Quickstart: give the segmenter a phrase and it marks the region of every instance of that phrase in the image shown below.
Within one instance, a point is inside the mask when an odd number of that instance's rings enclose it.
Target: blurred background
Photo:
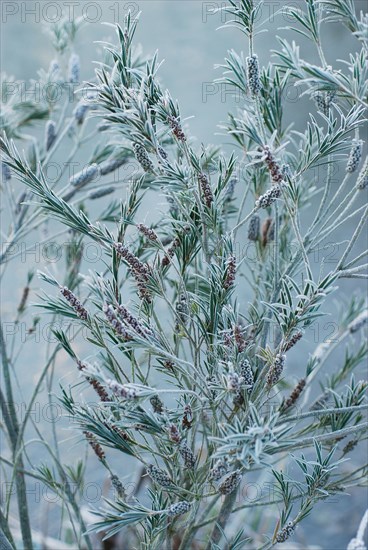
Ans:
[[[104,0],[97,2],[2,1],[1,71],[22,81],[36,78],[39,68],[47,69],[55,55],[44,27],[60,19],[63,13],[83,18],[84,24],[77,37],[76,49],[81,59],[81,81],[90,79],[95,68],[94,61],[102,58],[100,40],[116,41],[113,28],[102,23],[121,23],[129,8],[134,16],[142,11],[135,42],[141,44],[145,55],[157,51],[163,63],[160,72],[161,81],[179,102],[182,114],[198,144],[222,144],[229,153],[234,147],[228,138],[220,134],[219,123],[226,121],[228,112],[242,107],[241,99],[223,86],[213,82],[223,73],[214,67],[222,62],[230,48],[248,55],[246,38],[234,28],[219,29],[226,21],[226,13],[214,11],[226,2],[202,2],[198,0],[146,0],[135,2]],[[327,550],[344,548],[354,535],[367,503],[367,492],[363,489],[351,491],[351,496],[335,497],[320,503],[294,536],[299,543]],[[265,0],[260,19],[260,33],[255,40],[255,50],[264,66],[272,59],[272,49],[279,49],[276,35],[287,36],[289,40],[295,39],[301,46],[301,57],[318,63],[318,58],[310,43],[301,36],[282,28],[292,24],[284,14],[278,12],[284,5],[299,6],[305,3],[301,0],[289,1]],[[14,262],[4,278],[2,286],[2,306],[5,322],[9,322],[9,331],[14,330],[10,324],[26,281],[27,270],[31,268],[44,269],[46,260],[36,252]],[[27,401],[44,361],[46,324],[44,319],[41,332],[27,346],[18,363],[19,407]],[[334,24],[326,27],[323,43],[327,61],[336,67],[339,59],[348,59],[348,54],[358,52],[359,44],[341,24]],[[58,534],[53,522],[58,516],[51,498],[45,498],[40,487],[30,483],[29,503],[37,525],[41,528],[47,523],[47,531],[54,536]],[[302,96],[298,86],[288,89],[285,110],[286,120],[300,131],[304,131],[309,112],[315,108],[307,96]],[[310,333],[299,345],[297,352],[292,352],[290,368],[294,369],[296,375],[304,369],[308,353],[331,332],[328,319],[318,335]],[[69,462],[78,459],[85,450],[76,434],[70,435],[70,425],[66,419],[57,418],[56,428],[60,438],[62,451]],[[34,408],[34,418],[43,434],[49,434],[53,416],[61,411],[47,409],[47,400],[41,396]],[[89,459],[88,481],[92,479],[91,492],[85,500],[92,505],[99,505],[104,479],[96,479],[95,456]],[[66,387],[75,377],[75,365],[63,354],[57,364],[55,376]],[[28,450],[30,463],[47,462],[48,458],[42,445],[33,444]],[[367,291],[362,282],[342,281],[341,286],[348,297],[353,290]],[[334,188],[338,185],[344,172],[344,164],[337,163],[333,183]],[[123,477],[127,470],[128,462],[121,464],[121,456],[114,462]],[[364,0],[355,0],[357,10],[367,10],[367,5]],[[143,203],[142,220],[149,215],[151,204]],[[323,182],[326,172],[322,166],[316,180]],[[47,266],[57,276],[59,267],[53,262]],[[332,297],[330,307],[333,316],[338,305]],[[3,224],[6,232],[9,221],[5,211]],[[338,358],[338,354],[332,354],[330,361],[331,367]],[[358,452],[364,455],[368,449],[362,444]],[[313,217],[315,209],[313,204],[307,217]],[[30,236],[27,245],[34,242],[34,236]],[[240,241],[246,237],[244,232],[239,234]],[[31,299],[38,302],[37,295],[33,293]],[[315,261],[317,268],[321,258],[316,257]],[[55,383],[55,394],[60,391]],[[53,229],[49,223],[48,232]]]

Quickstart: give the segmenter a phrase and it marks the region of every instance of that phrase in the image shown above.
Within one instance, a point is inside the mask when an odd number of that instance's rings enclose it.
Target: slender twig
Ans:
[[[344,264],[345,260],[348,256],[355,243],[359,236],[367,219],[368,211],[368,206],[367,206],[350,240],[348,245],[345,250],[336,267],[336,271],[340,270]]]

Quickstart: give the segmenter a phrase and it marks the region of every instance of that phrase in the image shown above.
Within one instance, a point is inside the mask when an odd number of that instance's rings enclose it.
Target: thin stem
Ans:
[[[205,509],[203,513],[198,522],[194,525],[190,524],[185,532],[183,537],[181,543],[179,550],[189,550],[190,546],[195,534],[199,528],[209,523],[211,523],[215,520],[217,516],[212,517],[210,520],[206,520],[210,511],[216,504],[220,496],[221,495],[217,494],[210,503]]]
[[[32,550],[33,547],[28,507],[27,492],[24,474],[22,473],[23,467],[23,460],[20,454],[18,460],[18,467],[15,461],[17,450],[17,439],[19,431],[19,426],[15,408],[10,375],[10,367],[7,355],[5,340],[1,322],[0,325],[0,334],[1,354],[7,401],[7,406],[9,413],[9,418],[12,426],[12,430],[9,434],[11,442],[13,455],[15,475],[15,480],[17,492],[17,498],[22,537],[24,547],[28,550]]]
[[[222,536],[222,531],[226,524],[232,511],[234,503],[236,500],[237,491],[235,489],[233,492],[225,496],[225,498],[219,513],[217,517],[216,523],[211,534],[207,545],[205,550],[211,550],[220,540]]]
[[[336,268],[336,271],[339,271],[342,267],[346,259],[354,245],[360,234],[366,221],[368,213],[368,206],[367,206],[356,228],[352,237],[341,258]]]
[[[232,233],[236,232],[239,228],[247,222],[254,214],[257,210],[257,208],[254,208],[249,214],[232,229]]]
[[[353,413],[357,411],[362,410],[368,409],[368,404],[362,404],[364,405],[346,407],[315,410],[280,419],[280,423],[291,422],[296,422],[304,419],[309,417],[329,415],[342,414],[347,412],[351,412]]]
[[[349,262],[345,265],[345,269],[350,269],[351,267],[352,266],[361,259],[364,258],[366,258],[368,253],[368,249],[366,250],[365,250],[361,253],[355,258]]]
[[[326,185],[325,186],[323,196],[316,215],[306,235],[306,239],[312,233],[316,225],[321,218],[330,190],[331,185],[332,169],[332,160],[330,155],[328,158],[328,168]]]
[[[365,431],[368,427],[368,422],[366,422],[353,426],[349,426],[336,431],[317,435],[312,437],[304,438],[291,444],[281,445],[270,454],[287,451],[294,449],[307,447],[314,444],[314,442],[319,442],[332,441],[343,437],[359,431]]]

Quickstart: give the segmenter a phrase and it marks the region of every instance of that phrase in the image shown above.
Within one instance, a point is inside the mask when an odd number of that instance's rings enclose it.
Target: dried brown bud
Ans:
[[[185,442],[181,444],[179,448],[179,452],[182,457],[184,461],[185,467],[189,469],[193,469],[196,463],[196,457],[186,443]]]
[[[204,173],[200,173],[202,174],[199,174],[198,178],[202,192],[202,196],[203,200],[207,207],[210,207],[213,201],[213,195],[208,177]]]
[[[247,343],[242,333],[242,327],[238,324],[234,326],[234,335],[236,346],[237,344],[238,352],[240,353],[246,349]]]
[[[302,337],[303,336],[303,332],[300,330],[299,330],[295,332],[289,341],[285,344],[284,349],[285,352],[289,351]]]
[[[267,383],[268,387],[272,386],[278,382],[280,378],[284,368],[286,356],[281,354],[277,354],[275,359],[268,372],[267,377]]]
[[[138,230],[150,240],[155,241],[159,240],[158,239],[158,237],[154,230],[144,225],[144,224],[141,223],[137,225]]]
[[[104,304],[103,308],[103,312],[104,312],[109,323],[114,330],[116,334],[117,334],[122,338],[127,341],[132,339],[132,337],[124,326],[121,320],[117,318],[115,311],[111,305]]]
[[[182,427],[185,428],[190,429],[192,425],[193,420],[193,416],[191,407],[188,403],[184,408],[184,412],[182,422]]]
[[[226,495],[230,494],[231,493],[235,490],[236,490],[240,483],[242,478],[242,474],[237,470],[235,471],[230,473],[226,475],[226,476],[220,484],[218,488],[218,490],[221,494]]]
[[[83,432],[88,442],[98,458],[101,460],[105,460],[105,454],[103,450],[101,445],[98,443],[97,439],[92,433],[88,431]]]
[[[224,288],[227,289],[231,288],[234,284],[236,272],[236,259],[234,255],[229,256],[229,257],[227,261],[227,265],[224,283]]]
[[[181,439],[180,434],[178,429],[174,424],[170,424],[169,429],[169,436],[172,442],[179,444]]]
[[[306,383],[305,379],[301,379],[293,390],[290,395],[281,406],[281,410],[284,411],[293,406],[298,399],[303,390],[304,390]]]
[[[180,120],[177,119],[172,116],[168,116],[168,122],[175,136],[179,141],[183,142],[187,141],[184,133],[180,124]]]
[[[79,317],[83,320],[87,320],[88,316],[88,312],[77,298],[72,291],[70,291],[67,287],[63,286],[59,288],[61,293],[64,297],[70,304]]]
[[[163,487],[168,487],[172,485],[173,483],[170,477],[167,473],[166,471],[153,465],[149,465],[147,468],[147,472],[151,479]]]

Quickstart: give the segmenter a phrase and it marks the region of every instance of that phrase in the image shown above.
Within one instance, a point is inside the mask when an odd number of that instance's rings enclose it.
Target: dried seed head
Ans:
[[[187,301],[187,298],[185,293],[181,293],[183,294],[180,294],[178,302],[177,302],[175,307],[177,316],[177,319],[180,324],[184,326],[187,324],[189,317],[189,309]]]
[[[140,299],[144,300],[148,303],[151,303],[152,299],[151,295],[147,287],[146,283],[147,279],[146,277],[142,277],[136,274],[135,273],[136,284],[137,282],[138,295]]]
[[[272,181],[275,183],[279,183],[283,181],[283,175],[281,169],[279,165],[276,161],[271,151],[269,146],[264,146],[263,151],[263,159],[266,164],[271,176]]]
[[[46,124],[45,129],[45,148],[48,152],[54,143],[56,138],[56,125],[54,121],[50,119],[49,119]]]
[[[100,397],[101,401],[106,402],[110,401],[110,398],[104,387],[94,378],[87,377],[87,380],[94,389],[98,395]]]
[[[119,498],[125,498],[126,495],[125,492],[122,482],[120,480],[117,475],[113,474],[110,476],[111,483]]]
[[[121,304],[117,308],[117,312],[122,319],[138,334],[144,338],[153,334],[151,330],[143,325],[139,320],[132,315],[126,307]]]
[[[28,285],[24,287],[21,299],[18,306],[17,311],[20,313],[22,313],[25,309],[29,294],[30,290],[30,288]]]
[[[356,185],[357,189],[362,190],[368,187],[368,155],[365,160],[364,164],[358,176]]]
[[[180,241],[178,237],[175,237],[170,246],[166,251],[165,255],[162,261],[162,266],[166,266],[170,264],[171,259],[172,259],[175,253],[175,251],[180,245]]]
[[[63,286],[59,288],[61,293],[70,304],[79,317],[83,320],[87,320],[88,316],[88,312],[77,298],[72,291],[70,291],[67,287]]]
[[[261,89],[260,73],[259,68],[258,55],[254,55],[246,58],[246,68],[248,84],[248,88],[253,96],[257,96]]]
[[[236,269],[236,259],[234,255],[230,255],[227,261],[226,273],[224,283],[224,287],[226,290],[232,287],[235,281]]]
[[[118,242],[113,245],[118,255],[126,260],[126,261],[133,270],[137,272],[141,275],[147,275],[148,270],[147,266],[140,261],[135,255],[130,252],[128,248],[121,243]]]
[[[164,405],[162,401],[159,397],[158,395],[155,395],[150,398],[150,402],[152,406],[155,413],[159,414],[163,413],[164,409]]]
[[[204,173],[200,173],[198,177],[198,178],[202,192],[202,198],[207,207],[210,207],[213,201],[213,196],[211,188],[208,177]]]
[[[227,495],[231,493],[235,490],[236,490],[240,483],[242,478],[242,475],[239,470],[230,473],[226,475],[226,476],[223,480],[218,487],[219,494],[220,493],[224,495]]]
[[[153,172],[154,168],[152,161],[150,160],[147,152],[143,145],[137,143],[133,143],[133,148],[135,156],[137,160],[145,172]]]
[[[172,485],[173,483],[170,477],[167,473],[166,471],[153,465],[149,465],[147,468],[147,472],[151,479],[163,487],[168,487]]]
[[[362,151],[363,141],[361,140],[356,140],[354,139],[352,143],[352,147],[349,156],[347,164],[346,169],[347,172],[352,173],[356,171],[359,165],[362,155]]]
[[[121,321],[118,318],[115,311],[111,305],[104,304],[103,311],[109,323],[114,330],[116,334],[117,334],[125,340],[131,340],[132,338]]]
[[[179,141],[183,142],[187,141],[184,133],[180,124],[180,120],[179,120],[174,117],[170,115],[168,118],[168,122],[175,136]]]
[[[254,383],[254,377],[251,366],[250,361],[246,359],[244,360],[243,360],[240,366],[240,374],[243,380],[243,385],[249,386],[247,390],[249,394],[252,391]]]
[[[182,501],[175,504],[173,504],[169,507],[168,512],[167,511],[169,517],[173,517],[184,514],[190,510],[191,506],[191,504],[187,501]]]
[[[246,346],[247,346],[247,342],[243,335],[243,331],[241,325],[237,324],[234,327],[234,336],[236,345],[239,353],[240,353],[245,350]]]
[[[321,92],[317,92],[312,96],[317,108],[317,109],[325,114],[326,114],[326,107],[325,98],[325,94]],[[328,115],[328,111],[327,109],[327,113]]]
[[[270,206],[279,198],[280,198],[282,190],[280,185],[277,184],[273,186],[273,187],[269,189],[262,195],[256,200],[255,205],[256,208],[266,208]]]
[[[176,425],[172,424],[170,424],[169,427],[169,436],[171,440],[172,441],[177,444],[179,444],[181,439],[179,431]]]
[[[281,354],[277,354],[275,359],[268,372],[267,377],[267,385],[270,387],[277,383],[279,380],[283,371],[285,363],[286,357],[286,356]]]
[[[185,404],[182,422],[182,427],[185,428],[190,429],[193,421],[193,416],[191,407],[188,403],[186,406]]]
[[[89,376],[86,376],[86,381],[90,382],[89,383],[94,389],[99,396],[101,400],[105,402],[110,401],[110,400],[109,396],[107,392],[100,382],[94,378]],[[77,360],[77,364],[78,368],[80,371],[84,371],[87,367],[87,365],[82,362],[83,361]]]
[[[135,389],[128,386],[125,386],[113,380],[110,379],[106,381],[106,382],[108,386],[113,392],[114,394],[118,395],[118,396],[128,400],[132,400],[136,398],[137,397],[137,393]]]
[[[74,53],[70,56],[68,66],[68,78],[69,82],[75,84],[75,83],[79,83],[80,77],[80,59],[78,55]]]
[[[171,360],[166,360],[164,363],[165,368],[167,368],[169,370],[173,371],[175,367],[175,366],[174,362],[170,361]]]
[[[77,364],[78,370],[83,371],[87,368],[87,365],[81,361],[79,360],[77,360]]]
[[[347,454],[347,453],[352,451],[356,446],[358,443],[358,439],[353,439],[347,443],[343,449],[343,454]]]
[[[314,100],[318,110],[322,112],[325,116],[328,116],[330,111],[331,105],[336,95],[336,93],[332,91],[328,91],[330,92],[317,92],[312,96]]]
[[[151,302],[151,297],[147,287],[149,269],[147,265],[142,263],[135,255],[130,252],[128,248],[121,243],[115,243],[113,246],[120,257],[124,258],[131,268],[132,272],[137,284],[138,289],[138,293],[141,299],[145,299],[147,302]]]
[[[227,459],[218,459],[212,468],[209,473],[209,479],[215,481],[217,481],[223,477],[228,471],[228,464],[226,460]]]
[[[105,454],[103,450],[101,445],[98,442],[96,438],[91,432],[87,431],[83,431],[84,434],[88,442],[98,458],[101,460],[105,460]]]
[[[293,335],[289,341],[285,344],[284,349],[285,352],[289,351],[302,337],[303,335],[303,331],[299,329]]]
[[[294,405],[298,399],[303,390],[304,390],[306,383],[305,379],[301,379],[293,390],[290,395],[281,406],[282,411],[285,411]]]
[[[158,146],[157,150],[160,157],[165,160],[169,157],[168,156],[165,150],[160,146]]]
[[[295,527],[292,521],[290,521],[278,534],[275,540],[279,543],[285,542],[293,533],[295,529]]]
[[[97,164],[93,164],[86,167],[82,170],[71,177],[69,183],[73,186],[79,188],[84,186],[92,181],[96,178],[99,173],[99,168]]]
[[[260,229],[260,217],[257,215],[253,215],[250,220],[248,227],[248,239],[252,241],[257,241],[259,237]]]
[[[331,105],[333,102],[336,96],[336,92],[334,91],[328,91],[327,93],[326,91],[325,100],[326,107],[329,111],[331,109]]]
[[[123,439],[126,441],[130,440],[130,439],[127,433],[125,432],[120,428],[114,424],[110,424],[106,422],[104,422],[104,425],[110,430],[111,430],[117,434]]]
[[[228,330],[223,333],[223,342],[226,347],[230,347],[233,345],[232,332],[229,330]],[[228,353],[227,350],[226,353]]]
[[[141,223],[137,225],[138,230],[143,234],[150,240],[155,241],[159,240],[158,239],[157,235],[153,229],[149,228],[143,224],[141,224]]]
[[[192,451],[191,450],[185,442],[184,442],[180,445],[179,449],[179,452],[184,461],[185,467],[189,469],[193,469],[196,463],[196,458]]]

